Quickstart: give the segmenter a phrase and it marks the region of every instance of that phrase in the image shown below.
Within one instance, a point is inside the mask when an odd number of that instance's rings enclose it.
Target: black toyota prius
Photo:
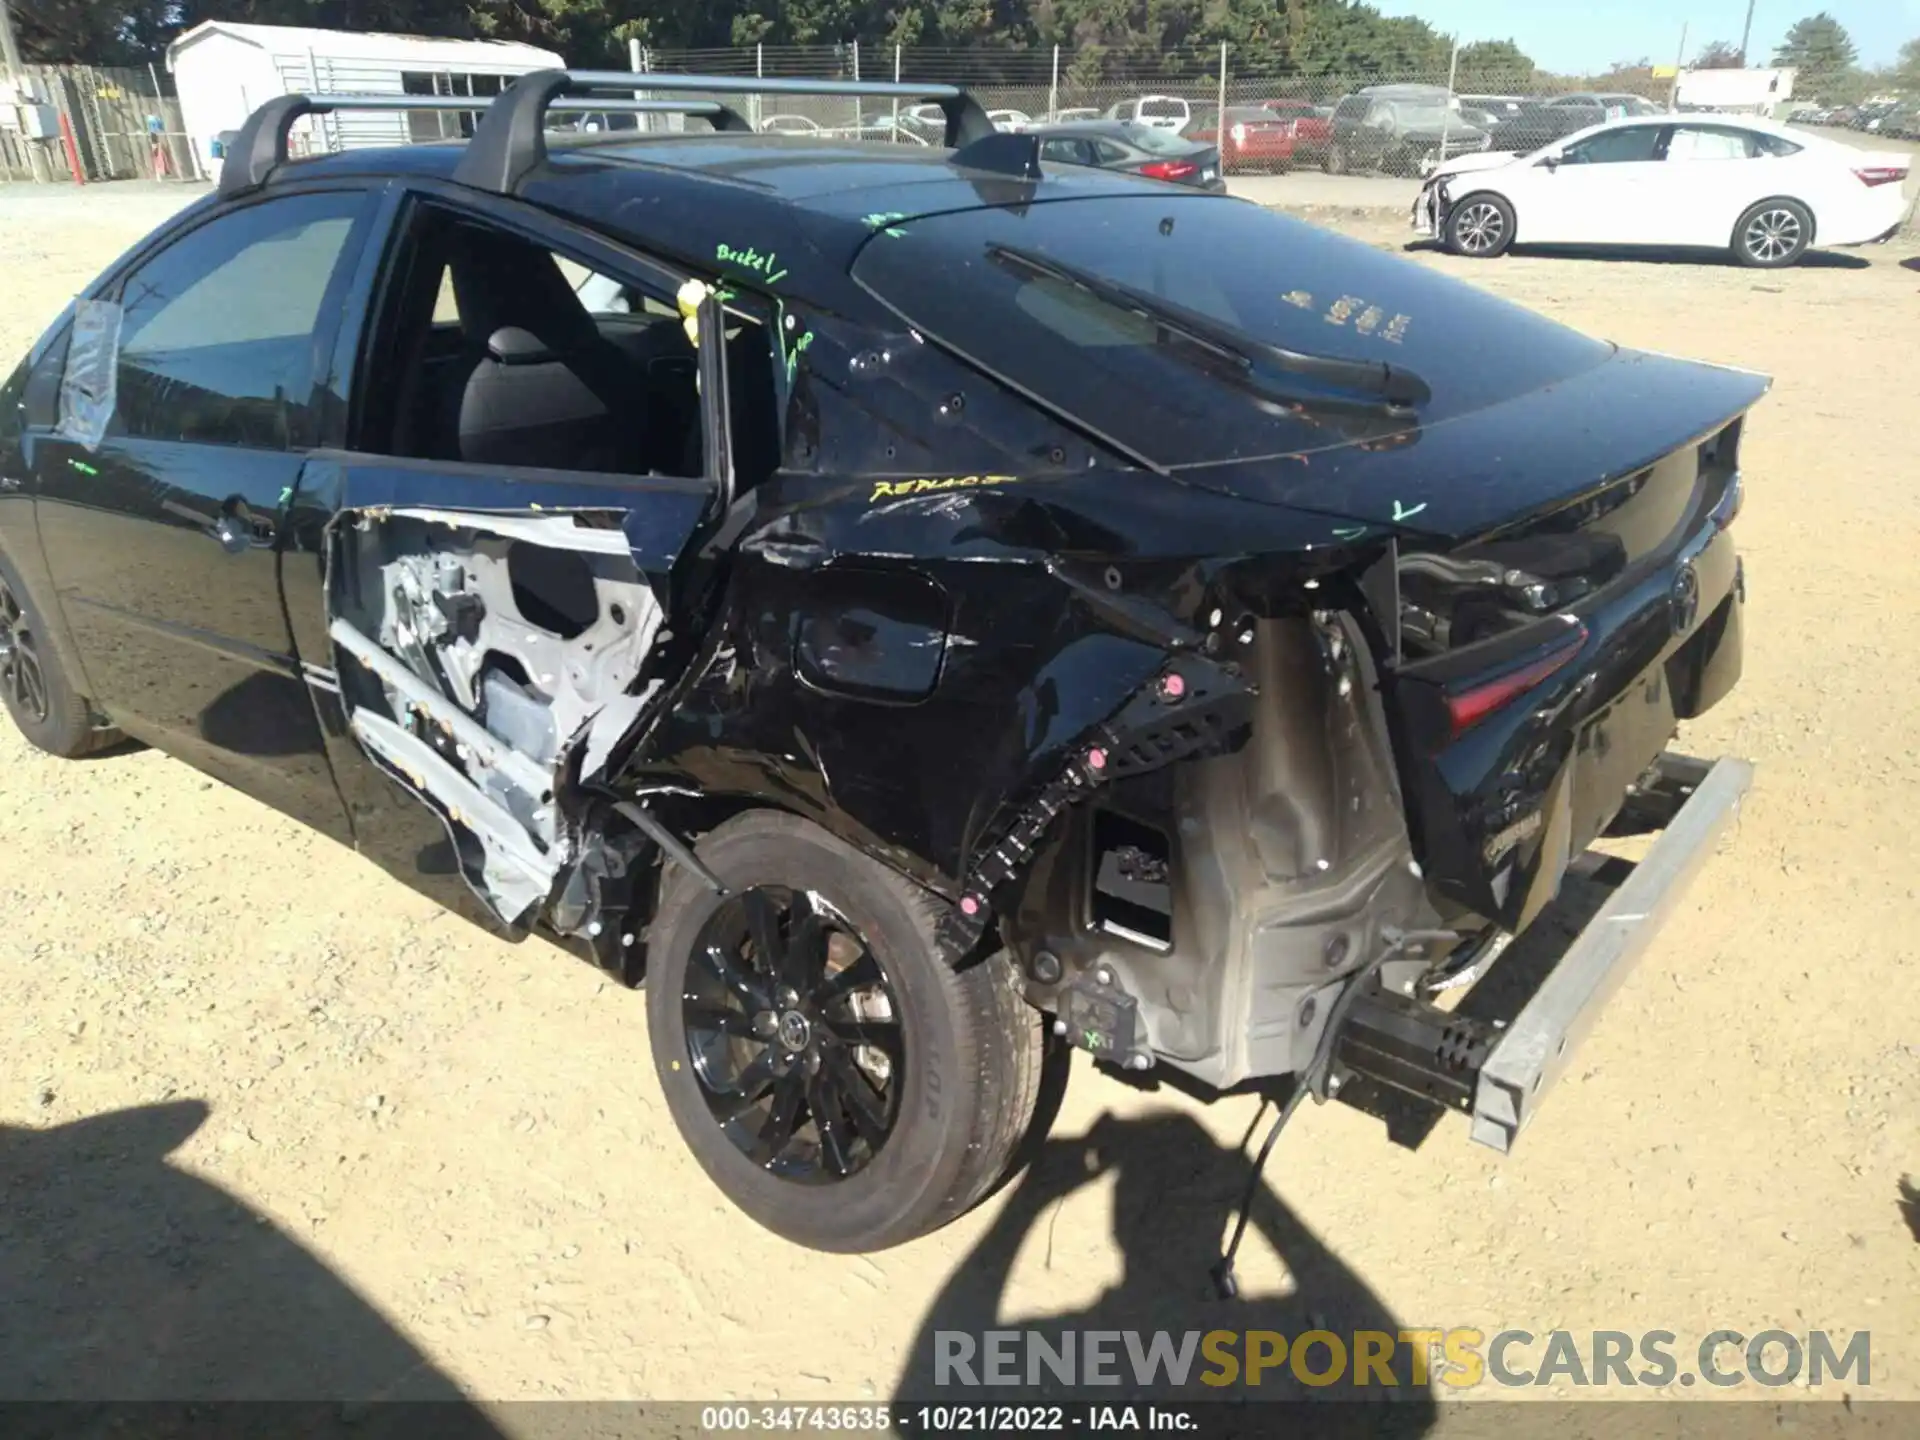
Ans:
[[[0,695],[27,739],[61,757],[127,738],[156,747],[351,846],[404,883],[511,939],[537,934],[647,991],[649,1046],[673,1119],[715,1184],[753,1219],[803,1245],[869,1251],[921,1235],[967,1210],[1014,1166],[1076,1047],[1118,1072],[1173,1071],[1204,1091],[1290,1078],[1294,1101],[1387,1087],[1463,1113],[1476,1140],[1509,1150],[1741,800],[1749,767],[1677,754],[1673,737],[1738,680],[1744,584],[1733,541],[1743,430],[1763,377],[1608,345],[1405,260],[1200,186],[1055,159],[1060,130],[1002,134],[959,88],[648,75],[652,100],[632,101],[629,73],[530,74],[491,103],[470,141],[288,158],[289,128],[328,109],[459,106],[427,97],[281,96],[250,118],[212,194],[140,241],[66,309],[0,390]],[[755,133],[727,96],[836,90],[940,106],[942,146]],[[1531,930],[1559,948],[1506,1015],[1438,1005]],[[549,131],[550,115],[679,112],[691,127]],[[1551,923],[1570,877],[1611,894],[1597,916]],[[1628,830],[1657,835],[1637,866],[1589,848]]]

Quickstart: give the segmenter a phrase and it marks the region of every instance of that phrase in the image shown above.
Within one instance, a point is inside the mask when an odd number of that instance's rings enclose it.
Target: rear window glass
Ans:
[[[1194,150],[1193,142],[1182,138],[1177,132],[1155,127],[1140,125],[1129,125],[1124,131],[1124,140],[1138,149],[1157,155],[1184,155]]]
[[[1426,424],[1532,390],[1600,363],[1612,348],[1464,283],[1343,237],[1235,199],[1140,196],[973,210],[915,221],[863,246],[854,277],[912,326],[1135,453],[1165,467],[1242,460],[1400,434],[1410,427],[1363,386],[1309,379],[1259,349],[1263,345],[1412,370],[1432,392],[1418,416]],[[1105,287],[1114,283],[1197,316],[1212,334],[1203,339]],[[1222,355],[1222,335],[1254,341],[1249,365]],[[1078,279],[1043,272],[1068,266]]]
[[[1140,107],[1140,114],[1158,117],[1175,117],[1184,115],[1188,112],[1185,102],[1175,99],[1144,100]]]

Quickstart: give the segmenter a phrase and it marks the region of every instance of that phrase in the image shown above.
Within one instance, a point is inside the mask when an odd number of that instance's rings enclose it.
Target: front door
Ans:
[[[346,278],[371,226],[373,197],[362,189],[279,196],[218,214],[172,241],[91,302],[99,373],[111,376],[111,404],[66,409],[56,430],[35,447],[36,509],[48,570],[99,707],[122,729],[337,837],[346,834],[345,820],[282,604],[278,579],[281,523],[325,399],[326,366]]]
[[[1673,243],[1663,235],[1659,181],[1665,170],[1659,156],[1663,124],[1655,123],[1605,129],[1561,149],[1554,166],[1536,163],[1528,175],[1527,201],[1519,205],[1518,238],[1524,243],[1592,244],[1596,245]]]

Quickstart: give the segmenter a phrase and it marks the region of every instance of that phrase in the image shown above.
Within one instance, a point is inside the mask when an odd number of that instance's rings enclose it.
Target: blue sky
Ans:
[[[1748,0],[1371,0],[1384,14],[1417,16],[1464,42],[1479,39],[1512,39],[1541,66],[1554,71],[1579,73],[1599,70],[1615,61],[1648,57],[1658,64],[1672,64],[1679,46],[1681,25],[1686,22],[1688,54],[1717,38],[1738,45]],[[1890,64],[1902,42],[1920,36],[1920,0],[1756,0],[1749,52],[1764,61],[1793,21],[1825,9],[1847,28],[1867,66]]]

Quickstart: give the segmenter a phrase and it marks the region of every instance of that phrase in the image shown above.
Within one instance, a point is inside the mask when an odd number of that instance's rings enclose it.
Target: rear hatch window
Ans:
[[[1175,131],[1144,125],[1128,125],[1125,131],[1125,140],[1137,148],[1152,154],[1173,156],[1190,154],[1196,147],[1195,143],[1183,138]]]
[[[869,240],[855,261],[853,277],[913,327],[1128,451],[1165,468],[1251,460],[1356,441],[1377,442],[1550,385],[1606,361],[1614,348],[1459,281],[1361,243],[1232,198],[1142,195],[955,212],[910,222]],[[1362,384],[1309,379],[1262,346],[1410,370],[1430,392],[1410,422]],[[1183,312],[1201,325],[1164,324]]]

